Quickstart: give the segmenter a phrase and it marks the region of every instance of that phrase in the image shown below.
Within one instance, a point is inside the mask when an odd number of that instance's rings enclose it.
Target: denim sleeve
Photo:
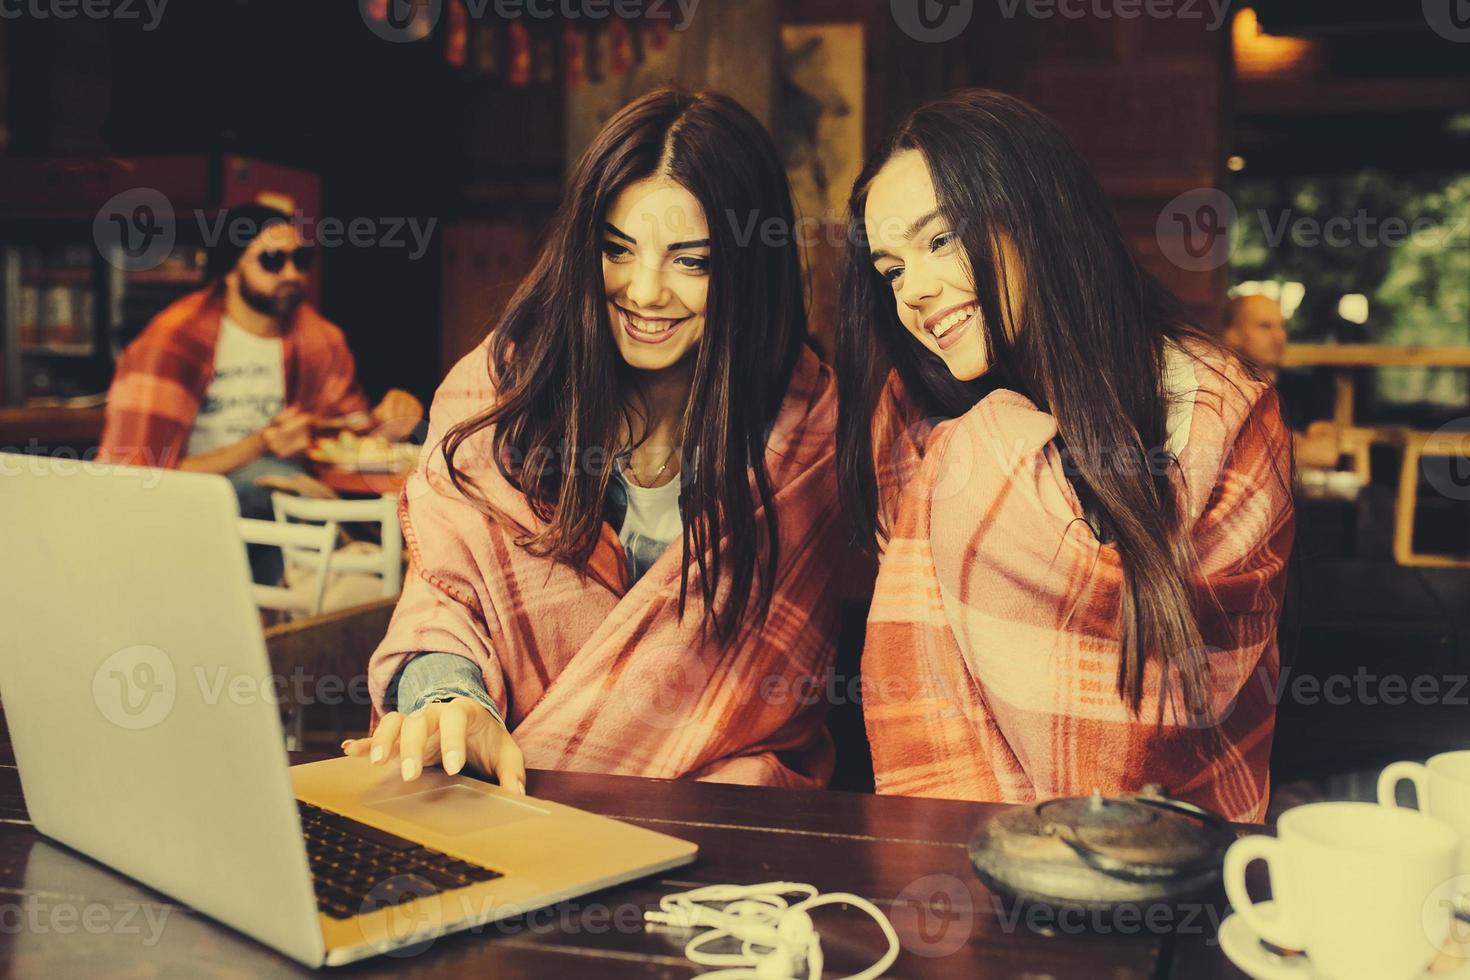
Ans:
[[[413,713],[434,698],[457,696],[468,697],[482,704],[503,726],[505,722],[501,711],[486,690],[480,670],[473,662],[462,656],[441,652],[425,652],[411,658],[390,683],[386,700],[404,714]]]

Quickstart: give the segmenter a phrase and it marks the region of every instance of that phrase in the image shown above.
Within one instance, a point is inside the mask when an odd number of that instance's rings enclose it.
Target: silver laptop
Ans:
[[[691,843],[548,801],[514,796],[485,781],[432,769],[406,784],[395,767],[345,757],[288,768],[278,701],[280,682],[271,676],[231,486],[221,477],[0,453],[0,591],[5,625],[0,687],[27,806],[36,829],[310,966],[342,964],[395,950],[691,862],[698,849]]]

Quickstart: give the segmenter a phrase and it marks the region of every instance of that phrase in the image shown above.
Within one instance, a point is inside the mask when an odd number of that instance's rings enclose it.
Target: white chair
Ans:
[[[328,565],[337,541],[338,529],[335,522],[320,524],[287,524],[279,522],[241,518],[238,523],[242,538],[249,544],[281,548],[286,560],[313,565],[318,574],[315,583],[309,589],[298,589],[274,585],[253,585],[254,597],[258,608],[284,611],[296,616],[320,613],[327,576]]]
[[[323,524],[284,524],[279,522],[241,518],[238,522],[240,533],[246,543],[281,548],[284,554],[295,555],[297,561],[313,562],[317,572],[314,582],[309,581],[304,588],[256,584],[252,586],[256,605],[261,609],[287,612],[292,618],[316,616],[321,611],[329,561],[337,541],[338,529],[334,522]],[[286,723],[286,747],[289,752],[304,748],[304,707],[299,705],[285,705]]]
[[[308,498],[277,492],[271,495],[276,522],[286,526],[309,524],[340,526],[349,523],[373,523],[379,525],[381,546],[377,547],[359,545],[337,550],[330,556],[329,573],[367,573],[380,579],[379,594],[383,597],[396,596],[401,592],[403,543],[397,512],[397,497],[391,496],[354,500]],[[297,554],[286,550],[286,563],[309,573],[317,570],[310,552]],[[321,571],[318,588],[326,589],[326,571]]]

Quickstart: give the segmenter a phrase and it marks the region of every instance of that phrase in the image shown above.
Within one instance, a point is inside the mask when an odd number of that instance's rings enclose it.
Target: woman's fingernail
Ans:
[[[402,762],[401,771],[403,780],[411,780],[416,777],[418,768],[416,760],[409,758],[404,758]]]
[[[386,751],[384,747],[376,744],[371,750],[370,761],[375,764],[382,762],[386,755]]]
[[[452,750],[445,753],[444,760],[444,768],[447,773],[452,775],[458,773],[462,767],[464,762],[462,753],[456,750]]]

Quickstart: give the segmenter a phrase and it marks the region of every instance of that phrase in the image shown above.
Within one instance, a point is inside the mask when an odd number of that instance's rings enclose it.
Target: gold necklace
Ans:
[[[674,456],[678,451],[680,447],[676,445],[671,448],[663,463],[651,478],[644,480],[639,479],[634,471],[627,464],[631,463],[633,450],[629,449],[619,459],[626,459],[627,463],[620,463],[621,472],[633,480],[635,484],[645,489],[649,489],[651,484],[655,483],[667,469]]]

